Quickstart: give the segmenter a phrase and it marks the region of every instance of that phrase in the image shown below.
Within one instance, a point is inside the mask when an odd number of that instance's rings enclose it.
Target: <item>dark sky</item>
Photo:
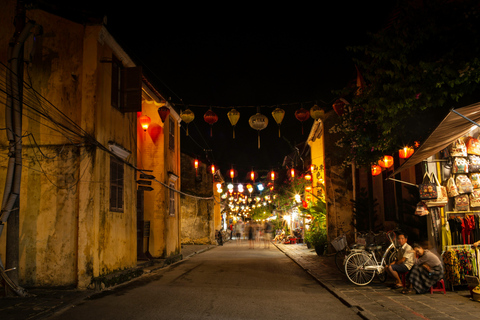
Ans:
[[[290,3],[281,6],[263,5],[259,3],[232,2],[215,4],[167,4],[163,2],[130,2],[124,6],[106,6],[107,26],[117,40],[137,64],[141,65],[150,81],[159,87],[175,103],[177,110],[188,107],[195,113],[196,118],[189,126],[189,138],[182,131],[182,151],[211,161],[225,169],[233,166],[244,176],[248,170],[268,170],[278,168],[286,155],[292,152],[292,145],[306,141],[313,119],[304,122],[304,135],[301,124],[294,116],[294,112],[302,106],[308,109],[316,102],[323,107],[330,108],[335,97],[331,92],[345,86],[356,74],[350,51],[345,50],[347,46],[364,44],[367,40],[366,32],[379,30],[385,23],[394,1],[336,1],[332,4],[297,5]],[[269,126],[261,132],[261,148],[257,149],[257,132],[248,125],[248,118],[258,111],[269,117]],[[287,111],[281,127],[283,139],[278,139],[278,128],[270,113],[277,105]],[[232,139],[232,129],[226,114],[233,105],[242,114],[236,128],[236,139]],[[210,127],[203,121],[203,115],[211,107],[220,118],[212,128],[214,137],[210,137]]]

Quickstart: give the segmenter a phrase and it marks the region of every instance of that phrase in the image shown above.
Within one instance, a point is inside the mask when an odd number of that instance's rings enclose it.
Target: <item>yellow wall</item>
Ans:
[[[109,212],[110,185],[109,181],[110,154],[96,147],[75,134],[64,134],[49,120],[32,111],[32,107],[53,115],[57,121],[71,128],[73,124],[65,123],[65,115],[104,146],[113,141],[131,151],[135,152],[136,114],[120,112],[110,106],[111,63],[101,63],[101,59],[112,56],[112,50],[101,38],[102,26],[84,26],[38,10],[27,11],[27,16],[43,27],[43,34],[38,37],[32,63],[26,67],[25,81],[31,84],[40,95],[46,98],[40,106],[41,97],[33,94],[31,90],[25,90],[23,130],[36,139],[24,138],[22,181],[20,200],[20,260],[19,271],[21,286],[68,286],[87,287],[93,277],[136,266],[136,186],[134,169],[124,165],[124,213]],[[0,61],[6,64],[7,44],[4,40],[12,35],[13,1],[8,1],[0,14]],[[0,180],[4,181],[6,162],[5,152],[6,138],[4,134],[0,139],[3,155],[0,159]],[[5,230],[0,241],[0,253],[3,261],[6,245]],[[4,128],[4,103],[0,108],[0,123]],[[131,165],[136,165],[134,153],[127,160]],[[52,105],[59,109],[64,116],[60,116]],[[2,195],[4,186],[2,182],[0,189]]]

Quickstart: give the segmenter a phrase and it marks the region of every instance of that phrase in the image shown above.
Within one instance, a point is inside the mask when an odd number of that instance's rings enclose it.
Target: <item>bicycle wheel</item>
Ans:
[[[376,273],[376,278],[382,283],[384,283],[386,281],[387,277],[387,273],[385,269],[384,269],[382,273]]]
[[[374,261],[365,253],[361,252],[349,255],[345,263],[345,272],[349,280],[353,283],[360,286],[366,285],[370,283],[373,279],[375,275],[375,270],[365,270],[365,266],[374,266]]]
[[[346,259],[347,253],[345,249],[343,249],[341,250],[336,252],[335,257],[335,262],[337,267],[340,272],[344,273],[345,271],[345,269],[344,264]]]

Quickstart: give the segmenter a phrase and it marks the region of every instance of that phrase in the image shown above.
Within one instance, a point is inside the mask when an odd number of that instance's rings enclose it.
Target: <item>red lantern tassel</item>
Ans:
[[[257,131],[258,135],[258,149],[260,149],[260,138],[259,131]]]
[[[235,139],[235,126],[233,126],[233,139]]]

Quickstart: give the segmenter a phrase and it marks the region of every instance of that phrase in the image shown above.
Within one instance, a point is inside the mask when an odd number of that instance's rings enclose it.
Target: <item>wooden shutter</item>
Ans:
[[[123,112],[138,112],[142,110],[142,68],[140,67],[122,68],[122,95],[123,99],[122,104],[123,108],[122,109]]]

